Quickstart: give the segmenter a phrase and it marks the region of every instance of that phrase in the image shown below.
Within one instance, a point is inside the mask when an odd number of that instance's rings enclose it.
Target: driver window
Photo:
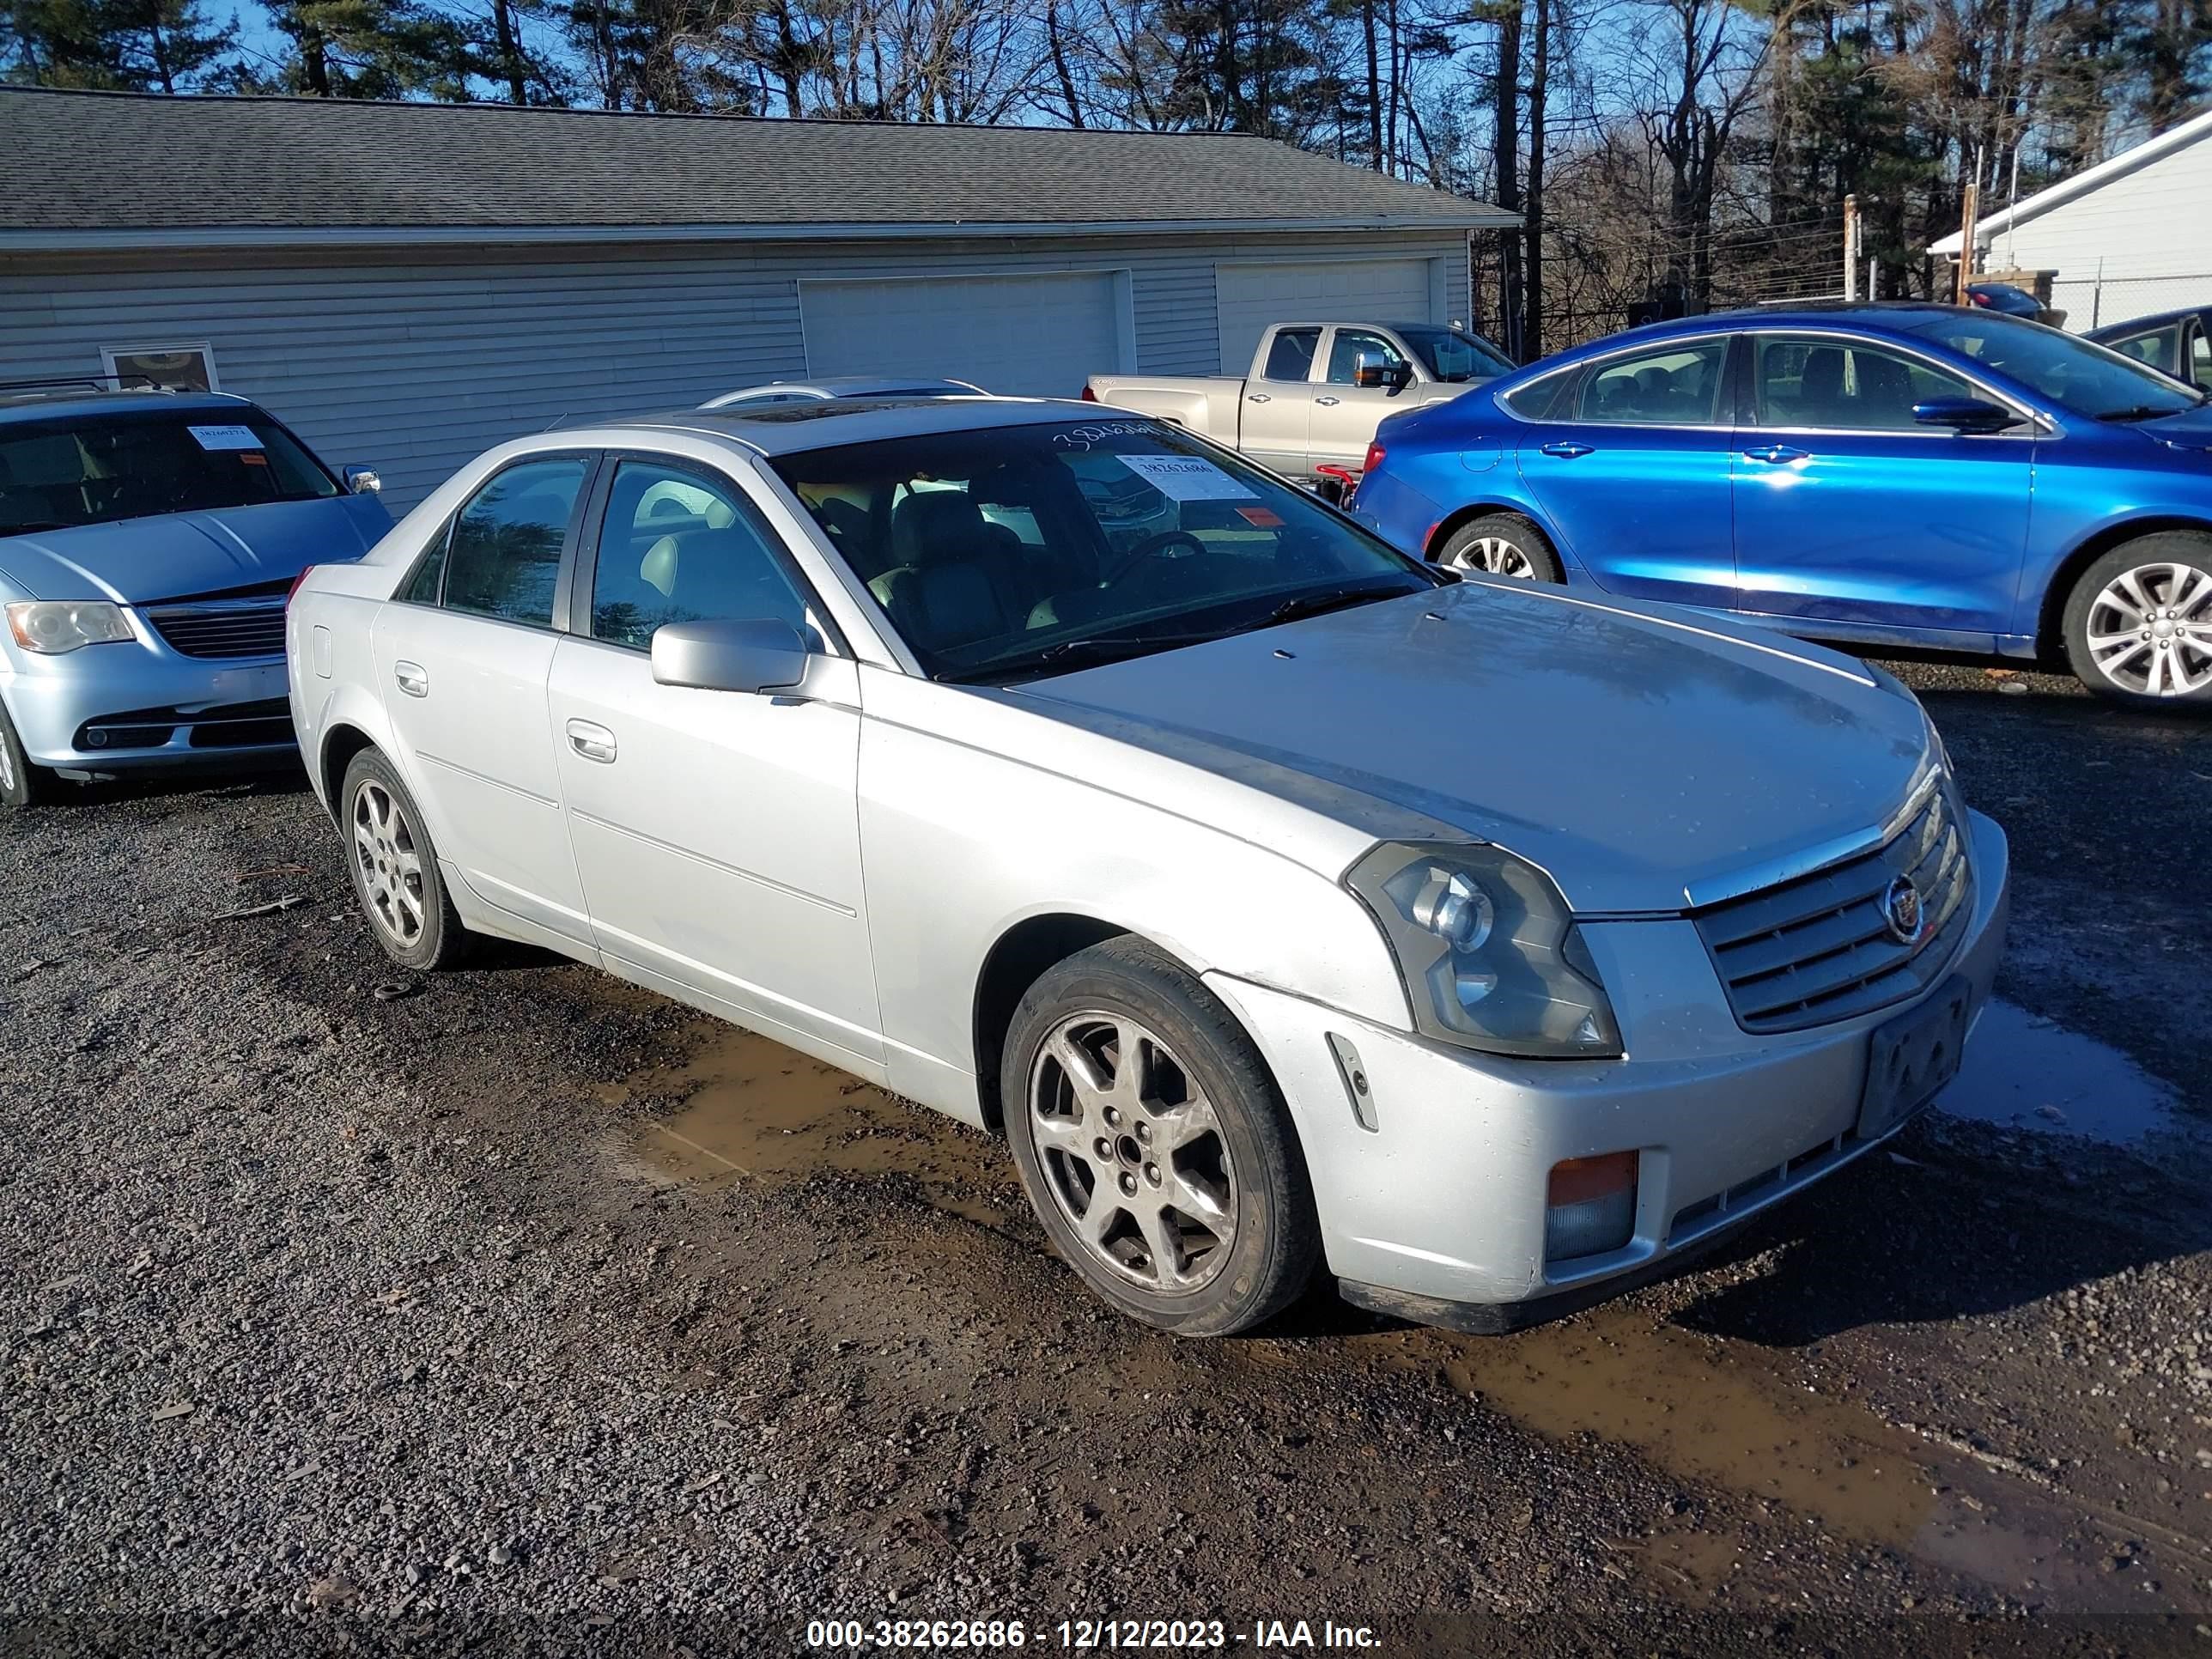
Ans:
[[[775,619],[805,629],[807,608],[796,585],[771,550],[769,532],[733,486],[705,473],[664,462],[633,459],[619,464],[606,503],[593,570],[591,617],[592,638],[636,649],[648,649],[653,631],[666,623],[691,621]]]
[[[1356,368],[1362,363],[1393,368],[1407,362],[1403,353],[1387,337],[1374,332],[1339,328],[1334,334],[1330,352],[1328,380],[1334,386],[1353,386]]]
[[[2190,371],[2194,383],[2202,390],[2212,393],[2212,337],[2201,327],[2192,331]]]
[[[2170,373],[2177,366],[2179,329],[2178,324],[2112,342],[2112,349],[2147,366]]]
[[[1833,339],[1762,337],[1756,343],[1756,419],[1763,426],[1867,431],[1917,430],[1913,405],[1938,398],[1976,398],[1981,395],[1965,380],[1916,359],[1883,349]]]

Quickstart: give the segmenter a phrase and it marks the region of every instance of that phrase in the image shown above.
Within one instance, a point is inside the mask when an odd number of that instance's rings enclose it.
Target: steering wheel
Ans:
[[[1164,551],[1168,546],[1180,543],[1187,546],[1192,553],[1203,556],[1210,550],[1191,532],[1179,528],[1158,533],[1146,539],[1129,550],[1120,563],[1101,580],[1100,587],[1115,587],[1139,566]]]

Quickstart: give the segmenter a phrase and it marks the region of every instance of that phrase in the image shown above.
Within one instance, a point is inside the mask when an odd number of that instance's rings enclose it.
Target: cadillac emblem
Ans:
[[[1923,936],[1926,919],[1921,893],[1909,877],[1899,876],[1887,886],[1881,901],[1882,916],[1890,933],[1900,942],[1908,945],[1917,944]]]

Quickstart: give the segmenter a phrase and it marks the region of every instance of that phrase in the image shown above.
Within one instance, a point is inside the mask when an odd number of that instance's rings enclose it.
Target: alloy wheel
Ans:
[[[1235,1174],[1218,1115],[1195,1079],[1157,1035],[1126,1014],[1096,1011],[1073,1014],[1054,1027],[1038,1049],[1027,1091],[1030,1126],[1048,1188],[1084,1249],[1116,1273],[1148,1290],[1176,1295],[1196,1291],[1227,1264],[1235,1238],[1238,1201]]]
[[[2167,562],[2143,566],[2118,574],[2093,599],[2087,618],[2086,641],[2095,665],[2115,686],[2130,692],[2153,696],[2181,696],[2212,686],[2212,574],[2187,563]]]
[[[1536,566],[1523,550],[1505,537],[1479,537],[1453,551],[1444,561],[1446,567],[1465,572],[1498,575],[1516,579],[1534,580],[1537,575]]]
[[[352,821],[354,854],[368,908],[373,920],[399,947],[412,948],[421,938],[425,921],[422,863],[411,823],[390,790],[372,779],[362,783],[356,793]]]

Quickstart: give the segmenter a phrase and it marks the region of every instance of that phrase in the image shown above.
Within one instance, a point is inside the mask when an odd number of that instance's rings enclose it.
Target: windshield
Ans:
[[[933,678],[1003,683],[1245,630],[1299,614],[1429,589],[1438,578],[1308,496],[1231,456],[1150,421],[1119,418],[969,430],[799,453],[769,461],[881,604]]]
[[[2077,413],[2104,419],[2146,419],[2197,407],[2205,398],[2160,374],[2100,345],[2055,330],[1984,312],[1963,310],[1915,325],[1917,331],[2021,382],[2043,396]]]
[[[336,496],[341,489],[326,471],[275,422],[257,409],[206,409],[112,414],[91,409],[66,416],[0,426],[0,536],[94,525],[175,513],[237,507],[264,502]]]
[[[1510,372],[1515,366],[1500,352],[1484,340],[1454,329],[1434,327],[1400,327],[1396,332],[1420,359],[1432,378],[1441,382],[1459,383],[1478,379],[1487,379]]]

